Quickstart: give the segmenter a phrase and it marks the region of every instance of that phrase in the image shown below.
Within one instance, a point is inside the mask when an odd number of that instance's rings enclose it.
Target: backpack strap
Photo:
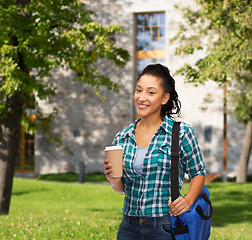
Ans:
[[[179,196],[179,134],[180,122],[174,122],[172,132],[172,137],[171,156],[171,195],[172,201],[176,200]]]

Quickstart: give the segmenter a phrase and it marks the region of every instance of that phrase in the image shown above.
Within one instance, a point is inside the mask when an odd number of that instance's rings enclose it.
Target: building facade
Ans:
[[[121,86],[118,93],[110,91],[105,88],[101,88],[105,101],[100,100],[91,87],[73,81],[75,73],[62,69],[54,72],[53,77],[47,80],[52,82],[57,88],[57,95],[44,102],[40,102],[38,107],[45,112],[50,112],[55,106],[60,110],[52,125],[52,132],[61,134],[63,143],[71,150],[72,154],[61,148],[57,148],[56,143],[47,143],[45,135],[41,133],[36,134],[34,142],[34,174],[39,174],[65,172],[79,172],[79,162],[85,162],[85,173],[103,172],[104,147],[111,144],[116,133],[127,126],[137,117],[135,111],[133,103],[133,95],[137,77],[145,65],[156,62],[164,64],[169,68],[176,81],[176,86],[182,106],[182,115],[180,119],[190,124],[194,129],[203,153],[208,173],[222,173],[223,160],[223,90],[211,81],[202,86],[196,87],[184,83],[183,76],[174,76],[175,71],[185,63],[193,63],[203,53],[198,53],[188,57],[175,56],[176,45],[171,43],[169,39],[176,35],[180,24],[183,20],[181,14],[174,5],[196,7],[194,1],[170,0],[91,0],[86,2],[88,7],[96,13],[96,21],[104,25],[117,24],[125,28],[125,33],[115,37],[116,44],[128,50],[131,56],[131,60],[122,70],[109,62],[103,61],[99,63],[99,70]],[[230,177],[235,175],[239,161],[245,130],[244,126],[228,115],[228,140],[227,173]],[[250,157],[249,170],[252,174],[252,162]]]

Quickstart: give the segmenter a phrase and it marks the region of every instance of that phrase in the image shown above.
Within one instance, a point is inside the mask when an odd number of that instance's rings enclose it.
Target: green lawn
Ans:
[[[48,239],[91,239],[95,240],[110,239],[116,239],[117,226],[120,222],[123,199],[124,197],[112,191],[110,185],[102,184],[90,184],[64,183],[34,180],[20,179],[15,178],[14,183],[10,214],[7,216],[0,216],[0,239],[29,239],[33,240]],[[218,240],[226,239],[231,240],[248,240],[252,239],[252,183],[243,184],[229,183],[212,183],[208,185],[210,191],[214,209],[214,216],[212,220],[212,229],[211,240],[215,239]],[[189,185],[185,184],[185,191]]]

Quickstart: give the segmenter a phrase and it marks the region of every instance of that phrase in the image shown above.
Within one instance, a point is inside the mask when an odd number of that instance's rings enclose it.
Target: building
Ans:
[[[96,21],[105,25],[118,24],[125,29],[125,33],[115,37],[116,43],[130,52],[131,60],[124,69],[117,68],[108,62],[100,62],[99,67],[107,76],[121,85],[119,93],[112,92],[102,87],[102,93],[106,100],[102,102],[94,93],[92,88],[81,83],[71,81],[76,74],[63,69],[54,73],[52,78],[47,79],[57,86],[57,95],[46,102],[40,102],[38,107],[47,113],[55,107],[59,107],[59,113],[53,122],[52,129],[55,133],[60,133],[64,144],[69,147],[73,155],[61,148],[57,148],[55,143],[47,143],[44,133],[37,133],[35,138],[23,133],[21,139],[21,157],[17,162],[17,172],[29,172],[39,174],[65,172],[79,172],[79,163],[84,160],[86,173],[103,172],[104,147],[111,144],[115,134],[134,120],[135,114],[133,103],[133,96],[137,75],[147,63],[158,62],[167,65],[173,75],[178,68],[187,62],[193,63],[200,53],[184,58],[174,55],[176,45],[170,43],[169,39],[177,33],[180,24],[183,20],[180,12],[175,8],[173,4],[195,7],[194,1],[170,0],[88,0],[86,5],[97,14]],[[204,156],[208,173],[222,173],[223,145],[223,90],[214,83],[210,82],[205,85],[196,88],[189,84],[185,84],[182,76],[175,76],[176,86],[182,106],[182,120],[191,124],[195,131]],[[235,121],[232,117],[228,115],[228,166],[227,173],[231,176],[235,175],[241,152],[245,127]],[[252,173],[252,162],[250,157],[250,173]]]

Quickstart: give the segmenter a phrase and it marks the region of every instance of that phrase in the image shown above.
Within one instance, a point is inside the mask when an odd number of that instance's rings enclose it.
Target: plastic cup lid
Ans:
[[[117,150],[121,150],[124,149],[120,146],[107,146],[104,151]]]

